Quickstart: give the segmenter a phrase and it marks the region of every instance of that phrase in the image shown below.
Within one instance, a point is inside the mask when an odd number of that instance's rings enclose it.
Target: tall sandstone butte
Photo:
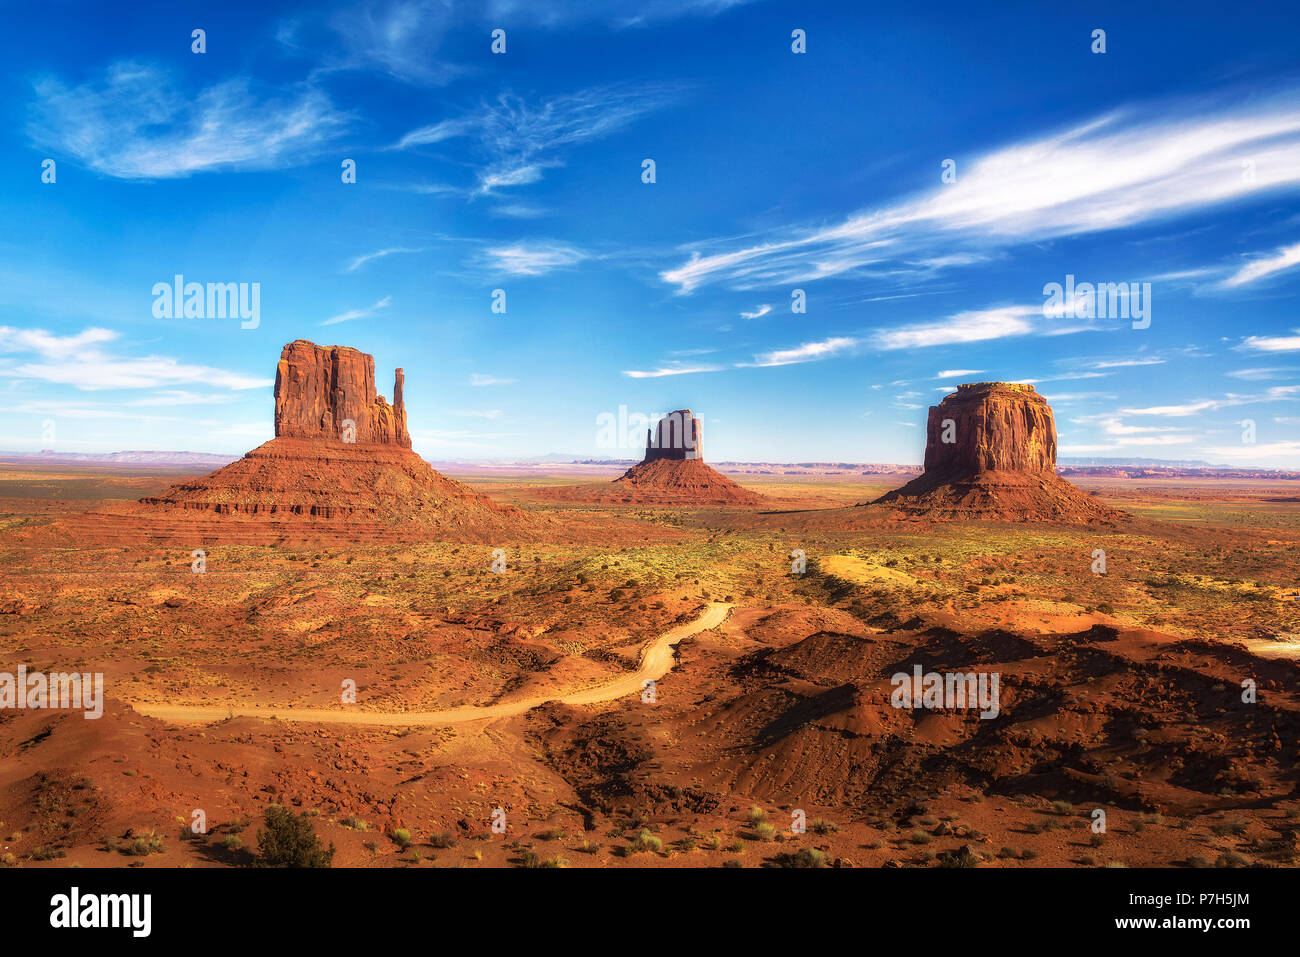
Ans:
[[[487,497],[440,474],[412,450],[403,395],[403,370],[396,370],[393,406],[375,392],[373,357],[350,347],[318,346],[304,339],[285,345],[278,363],[274,392],[275,437],[229,465],[200,478],[176,484],[158,496],[141,500],[154,507],[276,519],[351,519],[391,526],[422,525],[452,530],[458,538],[496,541],[503,533],[525,531],[539,524],[520,510],[495,503]]]
[[[936,518],[978,518],[1080,522],[1114,520],[1123,514],[1101,504],[1055,474],[1057,441],[1053,412],[1047,402],[1031,385],[1000,382],[962,384],[929,411],[923,475],[875,500],[915,515]]]
[[[376,390],[373,357],[354,348],[342,346],[320,346],[301,339],[284,346],[277,367],[275,386],[275,435],[338,442],[393,445],[411,448],[403,396],[404,374],[401,368],[396,369],[392,406]]]

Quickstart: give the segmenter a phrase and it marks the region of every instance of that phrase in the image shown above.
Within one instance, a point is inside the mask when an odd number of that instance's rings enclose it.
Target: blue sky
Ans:
[[[373,352],[382,393],[391,394],[391,368],[403,365],[414,445],[429,458],[522,458],[552,452],[633,458],[640,450],[601,446],[598,419],[691,407],[704,419],[708,460],[920,462],[926,408],[961,380],[1033,381],[1055,407],[1062,456],[1189,458],[1243,465],[1300,467],[1300,36],[1293,4],[1088,5],[1087,12],[1030,4],[812,4],[703,0],[519,3],[403,0],[330,6],[260,4],[13,5],[0,43],[7,66],[0,106],[0,383],[6,411],[0,449],[185,449],[239,453],[272,436],[270,385],[281,345],[299,337]],[[157,317],[153,287],[178,275],[196,283],[259,283],[260,320]],[[1125,316],[1051,313],[1045,286],[1073,282],[1150,285],[1146,329]],[[193,29],[206,30],[206,53],[191,52]],[[506,53],[492,54],[492,30],[505,30]],[[806,31],[806,54],[791,51],[793,30]],[[505,290],[506,313],[491,311],[494,289]],[[346,159],[356,161],[356,183],[341,182]],[[1105,30],[1105,53],[1092,53],[1094,29]],[[792,312],[793,290],[803,289],[807,311]],[[655,183],[643,183],[643,160],[655,160]]]

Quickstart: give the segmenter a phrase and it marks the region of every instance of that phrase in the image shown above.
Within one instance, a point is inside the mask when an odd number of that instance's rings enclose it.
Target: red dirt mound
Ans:
[[[715,505],[760,505],[763,500],[760,495],[744,488],[698,459],[680,459],[659,458],[635,465],[611,485],[628,501],[650,503]]]

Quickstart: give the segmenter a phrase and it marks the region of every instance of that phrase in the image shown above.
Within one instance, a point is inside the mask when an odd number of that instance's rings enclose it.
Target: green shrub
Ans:
[[[280,805],[270,805],[265,812],[265,830],[259,829],[257,836],[260,852],[259,865],[267,867],[330,868],[335,849],[331,842],[327,850],[315,834],[310,817],[305,814],[296,816]]]

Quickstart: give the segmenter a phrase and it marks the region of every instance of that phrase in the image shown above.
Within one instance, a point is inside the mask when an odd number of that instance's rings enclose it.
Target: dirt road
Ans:
[[[714,601],[696,621],[676,626],[649,643],[642,651],[640,665],[636,671],[602,685],[557,696],[535,697],[485,706],[469,705],[434,712],[390,712],[357,710],[176,705],[163,703],[132,703],[135,712],[167,721],[209,723],[227,719],[231,715],[270,718],[290,721],[391,726],[442,726],[514,716],[551,701],[573,704],[591,704],[615,700],[630,694],[640,694],[644,680],[659,680],[672,669],[675,645],[686,637],[717,627],[724,621],[733,605]]]

